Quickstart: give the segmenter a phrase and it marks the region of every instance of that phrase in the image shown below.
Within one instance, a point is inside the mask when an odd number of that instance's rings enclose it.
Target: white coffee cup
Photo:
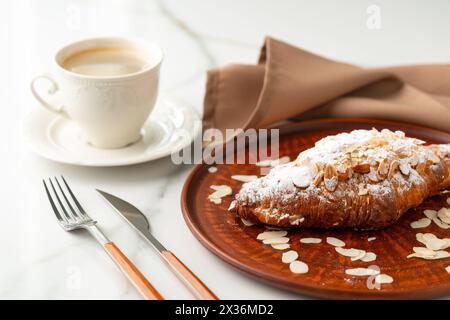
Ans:
[[[76,42],[64,47],[57,52],[54,58],[56,70],[55,76],[49,75],[42,75],[34,79],[31,84],[31,90],[36,99],[47,109],[73,120],[81,129],[82,135],[86,141],[96,147],[103,148],[118,148],[123,147],[139,140],[141,129],[153,108],[157,99],[160,67],[163,59],[162,49],[155,44],[141,41],[122,38],[96,38]],[[91,50],[117,50],[135,51],[146,63],[144,67],[136,72],[113,75],[106,75],[79,73],[63,66],[67,58]],[[41,79],[47,79],[51,84],[49,94],[59,93],[61,100],[61,106],[53,105],[38,93],[36,82]]]

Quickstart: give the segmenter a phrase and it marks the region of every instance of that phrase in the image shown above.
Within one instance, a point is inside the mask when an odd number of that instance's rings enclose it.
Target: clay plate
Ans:
[[[276,250],[255,239],[258,234],[266,229],[262,226],[245,227],[240,220],[226,211],[233,197],[225,197],[220,205],[212,204],[207,198],[212,191],[209,186],[224,184],[231,186],[235,195],[243,184],[230,178],[232,174],[260,175],[260,167],[248,164],[216,165],[219,170],[215,173],[208,173],[208,165],[200,164],[195,167],[184,185],[181,202],[183,214],[186,222],[196,238],[215,255],[242,271],[269,284],[303,294],[318,297],[343,299],[348,298],[380,299],[399,298],[429,298],[450,294],[450,275],[444,270],[450,263],[450,259],[426,260],[416,258],[406,259],[414,246],[423,246],[414,239],[417,232],[431,232],[442,238],[449,237],[450,229],[444,230],[434,224],[422,229],[411,229],[410,223],[422,217],[424,209],[438,209],[447,205],[446,200],[450,194],[444,192],[427,200],[419,207],[408,212],[394,226],[378,231],[355,231],[350,229],[334,230],[303,229],[289,231],[291,248],[299,252],[300,259],[309,265],[309,273],[301,275],[291,274],[288,265],[281,263],[282,251]],[[431,143],[450,143],[450,134],[435,130],[408,124],[378,120],[356,119],[328,119],[304,122],[286,127],[281,130],[280,143],[280,156],[289,156],[294,160],[300,151],[310,147],[322,137],[356,129],[387,128],[393,130],[402,130],[409,136],[416,137]],[[346,247],[363,249],[377,254],[376,261],[368,263],[359,261],[353,262],[335,252],[334,248],[325,241],[326,236],[333,236],[345,241]],[[378,289],[369,289],[368,282],[374,283],[372,278],[346,275],[344,271],[348,268],[365,267],[370,265],[379,265],[381,272],[391,275],[394,279],[393,284],[384,284]],[[323,239],[321,244],[300,244],[299,239],[304,237],[318,237]],[[369,242],[368,237],[376,237],[376,240]]]

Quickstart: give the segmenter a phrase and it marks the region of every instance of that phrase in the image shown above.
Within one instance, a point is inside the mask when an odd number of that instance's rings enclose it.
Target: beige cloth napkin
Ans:
[[[384,68],[363,68],[327,59],[272,38],[267,38],[260,54],[259,63],[255,65],[232,64],[216,70],[209,71],[204,102],[204,127],[223,130],[241,128],[262,128],[297,115],[302,119],[337,117],[358,117],[394,120],[418,124],[450,132],[450,65],[419,65]]]

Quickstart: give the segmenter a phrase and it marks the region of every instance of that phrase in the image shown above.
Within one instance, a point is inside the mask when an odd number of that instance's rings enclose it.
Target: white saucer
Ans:
[[[201,129],[199,115],[196,110],[173,100],[159,100],[142,130],[141,139],[132,145],[119,149],[101,149],[95,148],[82,140],[80,130],[75,123],[62,117],[49,112],[38,105],[25,119],[23,133],[26,141],[33,151],[44,158],[63,163],[85,166],[122,166],[136,164],[158,159],[179,151],[191,143]],[[186,132],[191,133],[186,136]]]

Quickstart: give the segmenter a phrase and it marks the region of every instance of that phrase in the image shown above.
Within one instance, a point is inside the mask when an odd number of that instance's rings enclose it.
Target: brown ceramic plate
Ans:
[[[388,228],[378,231],[355,231],[350,229],[332,230],[304,229],[289,231],[291,248],[299,252],[300,259],[309,265],[309,272],[300,276],[290,272],[288,265],[281,263],[281,252],[265,245],[256,239],[257,234],[266,229],[262,226],[245,227],[240,220],[226,211],[233,197],[225,197],[220,205],[212,204],[207,198],[211,192],[210,185],[225,184],[231,186],[235,195],[243,184],[230,178],[233,174],[259,175],[261,169],[254,165],[217,165],[218,172],[209,174],[207,165],[202,164],[196,166],[184,185],[181,202],[183,214],[187,224],[197,239],[213,253],[226,262],[254,277],[269,284],[303,294],[319,297],[332,298],[429,298],[450,294],[450,275],[445,269],[450,263],[450,259],[426,260],[415,258],[406,259],[414,246],[423,246],[416,241],[415,234],[419,232],[431,232],[441,238],[450,237],[450,229],[444,230],[434,224],[422,229],[411,229],[410,223],[422,217],[424,209],[438,209],[447,205],[446,200],[450,194],[444,192],[425,201],[421,206],[406,213],[400,221]],[[280,141],[280,156],[289,156],[294,160],[300,151],[310,147],[322,137],[356,129],[387,128],[393,130],[402,130],[409,136],[420,138],[430,143],[450,143],[449,133],[412,125],[387,121],[359,119],[330,119],[304,122],[281,129]],[[377,253],[377,260],[368,264],[360,261],[353,262],[335,252],[334,248],[324,241],[328,235],[344,240],[347,246]],[[370,265],[379,265],[381,272],[391,275],[394,279],[393,284],[384,284],[378,289],[368,289],[367,280],[373,283],[373,279],[345,275],[346,268],[366,267]],[[300,244],[299,239],[304,237],[318,237],[324,240],[319,244]],[[376,240],[369,242],[368,237],[376,237]]]

